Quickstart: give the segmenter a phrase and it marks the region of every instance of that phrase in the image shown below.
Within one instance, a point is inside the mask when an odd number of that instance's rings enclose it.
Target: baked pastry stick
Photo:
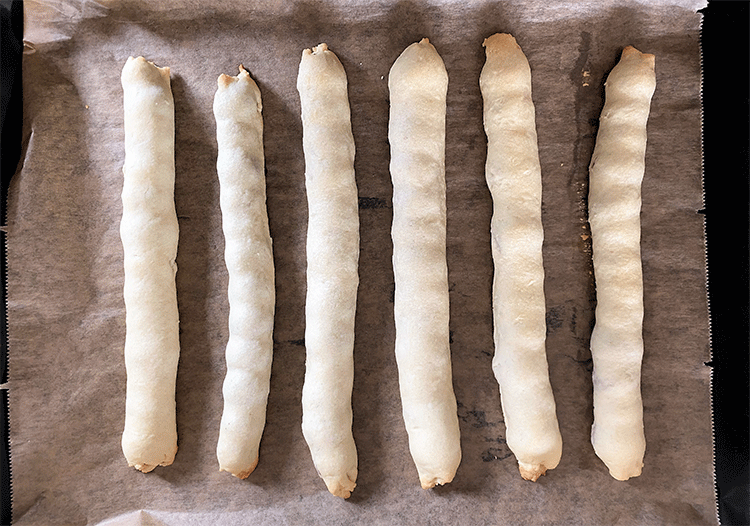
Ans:
[[[123,214],[120,229],[124,258],[124,298],[126,310],[126,334],[124,354],[127,375],[125,424],[122,439],[122,448],[129,465],[144,472],[173,463],[177,448],[175,389],[179,352],[179,318],[175,284],[178,226],[174,198],[175,172],[174,149],[174,107],[168,67],[160,68],[140,57],[130,57],[123,68],[121,77],[124,99],[125,160],[123,169],[124,179],[122,195]]]
[[[605,85],[605,100],[590,169],[589,197],[588,201],[597,302],[594,327],[590,343],[593,361],[593,384],[594,422],[592,428],[592,443],[596,453],[604,462],[614,478],[621,480],[640,475],[645,451],[645,442],[640,382],[643,351],[642,327],[643,315],[643,291],[640,244],[641,185],[645,170],[646,130],[651,98],[655,89],[654,57],[628,46],[623,51],[620,61],[609,75]]]
[[[479,78],[484,104],[484,125],[488,140],[486,167],[486,180],[492,196],[494,210],[491,225],[492,252],[494,261],[493,302],[495,352],[493,369],[499,384],[508,446],[517,458],[521,476],[525,479],[535,481],[549,469],[556,468],[561,457],[562,443],[549,376],[545,345],[546,337],[546,314],[542,250],[543,228],[541,215],[542,187],[541,170],[538,152],[534,105],[531,96],[531,73],[527,59],[513,36],[506,34],[494,34],[485,40],[486,61]]]
[[[225,261],[228,273],[229,335],[226,350],[226,374],[223,385],[224,404],[217,446],[217,455],[220,471],[227,471],[239,478],[245,478],[256,468],[260,441],[265,424],[267,399],[269,393],[272,358],[275,297],[273,253],[267,214],[264,164],[262,107],[260,91],[246,70],[241,65],[239,74],[234,77],[222,74],[219,78],[213,106],[216,121],[218,150],[217,169],[220,185],[220,202],[225,243]]]
[[[390,168],[393,186],[393,262],[395,283],[394,312],[396,332],[395,351],[398,369],[403,414],[411,453],[418,471],[422,487],[426,489],[452,481],[461,459],[460,438],[456,401],[453,389],[449,334],[449,300],[446,251],[445,121],[448,77],[443,61],[427,38],[409,46],[394,63],[389,74],[390,103],[389,140],[391,148]]]
[[[355,147],[351,128],[346,73],[336,55],[328,49],[325,43],[303,51],[298,73],[297,86],[300,95],[303,130],[303,145],[306,167],[305,176],[309,215],[307,235],[307,283],[305,344],[306,348],[306,372],[302,394],[303,417],[302,430],[310,450],[315,467],[331,493],[342,498],[349,497],[356,484],[357,472],[357,452],[352,433],[352,414],[351,399],[354,372],[353,355],[355,315],[358,281],[359,235],[358,198],[354,169]]]

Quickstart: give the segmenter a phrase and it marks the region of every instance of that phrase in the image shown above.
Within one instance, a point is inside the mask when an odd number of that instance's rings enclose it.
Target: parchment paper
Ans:
[[[708,335],[702,218],[699,31],[701,2],[398,1],[178,2],[26,1],[26,52],[24,56],[24,156],[11,186],[8,211],[11,428],[14,520],[18,524],[507,524],[715,524],[709,393]],[[406,46],[427,36],[436,47],[449,71],[446,165],[452,353],[464,456],[454,482],[440,489],[422,491],[407,445],[398,392],[394,340],[387,78],[390,66]],[[535,484],[522,480],[505,440],[498,388],[492,373],[490,197],[484,178],[486,144],[478,79],[484,60],[483,39],[497,31],[513,33],[530,60],[542,169],[549,369],[564,443],[562,463]],[[301,433],[301,393],[305,361],[304,333],[306,197],[296,74],[302,50],[325,41],[336,52],[348,73],[360,200],[361,256],[355,350],[354,433],[359,453],[359,483],[348,502],[331,496],[317,475]],[[177,284],[181,321],[181,355],[176,392],[179,448],[174,464],[145,475],[127,467],[120,448],[125,401],[123,270],[119,231],[123,158],[121,68],[131,54],[171,67],[176,113],[176,204],[180,225]],[[587,173],[603,100],[603,81],[628,44],[656,56],[657,87],[650,116],[642,217],[642,247],[645,293],[643,392],[647,446],[643,475],[624,483],[612,479],[591,448],[592,392],[589,341],[595,302],[586,211]],[[235,74],[242,62],[262,89],[269,214],[277,278],[274,360],[266,426],[257,470],[244,482],[218,471],[215,450],[219,425],[228,313],[212,102],[219,73]]]

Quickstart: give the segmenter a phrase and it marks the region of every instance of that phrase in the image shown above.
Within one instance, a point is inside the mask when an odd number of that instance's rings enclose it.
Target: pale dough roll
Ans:
[[[393,185],[393,262],[395,283],[394,314],[396,329],[395,348],[404,421],[409,438],[409,447],[424,489],[447,483],[453,479],[461,459],[460,436],[455,395],[453,390],[449,335],[449,299],[446,254],[445,150],[446,101],[448,78],[442,59],[426,38],[409,46],[394,63],[389,74],[390,105],[389,140],[391,147],[390,169]]]
[[[124,66],[121,77],[124,97],[125,162],[123,167],[124,181],[122,195],[123,214],[120,228],[124,258],[124,298],[126,310],[126,336],[124,352],[127,376],[125,425],[122,440],[122,448],[129,465],[144,472],[173,463],[177,448],[175,388],[179,351],[179,319],[175,283],[178,225],[174,200],[175,169],[174,160],[174,107],[170,84],[169,68],[160,68],[140,57],[130,57]]]
[[[491,229],[494,266],[493,303],[495,351],[493,369],[499,383],[508,445],[517,458],[521,475],[526,479],[535,481],[549,469],[555,468],[561,459],[562,443],[557,420],[555,403],[549,379],[546,351],[546,312],[544,292],[544,273],[542,256],[543,230],[541,214],[542,182],[535,124],[535,113],[531,92],[531,73],[527,59],[513,37],[508,34],[495,34],[485,40],[486,62],[480,77],[480,84],[484,105],[484,123],[488,141],[486,168],[486,178],[493,200],[493,213]]]
[[[591,347],[593,361],[594,409],[594,423],[592,427],[592,443],[596,453],[604,462],[615,479],[623,480],[640,475],[645,451],[645,441],[640,383],[643,351],[642,327],[643,315],[643,287],[640,248],[641,185],[645,170],[646,129],[651,99],[655,89],[654,57],[629,46],[623,50],[620,62],[614,67],[605,84],[605,100],[590,169],[589,196],[588,200],[597,301]]]
[[[358,200],[354,169],[355,146],[351,129],[346,72],[336,56],[325,44],[303,51],[296,85],[300,94],[305,162],[305,176],[309,215],[307,235],[307,283],[305,344],[307,353],[305,378],[302,395],[303,415],[302,429],[316,469],[332,494],[345,498],[349,497],[356,484],[357,472],[357,452],[352,433],[352,413],[351,400],[354,372],[353,358],[354,328],[358,281],[359,235]]]
[[[224,403],[217,446],[217,457],[221,471],[227,471],[239,478],[246,478],[255,468],[258,462],[260,443],[265,424],[272,362],[275,295],[273,254],[266,205],[261,92],[247,71],[241,65],[239,74],[234,77],[222,74],[219,78],[213,108],[216,121],[218,150],[217,169],[220,185],[220,202],[225,243],[225,261],[228,273],[229,335],[226,350],[227,370],[222,390]]]

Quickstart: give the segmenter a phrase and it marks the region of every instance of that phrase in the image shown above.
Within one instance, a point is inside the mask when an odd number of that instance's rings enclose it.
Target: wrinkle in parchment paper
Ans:
[[[708,344],[701,203],[699,2],[333,2],[213,2],[71,1],[25,3],[27,52],[24,56],[24,158],[11,186],[8,209],[11,430],[15,524],[482,524],[715,524],[709,399]],[[446,169],[453,374],[462,436],[463,460],[453,483],[430,491],[420,490],[402,422],[393,346],[394,341],[387,75],[392,63],[406,46],[427,36],[442,56],[449,74]],[[523,482],[505,440],[498,388],[492,373],[491,259],[489,229],[492,203],[484,180],[485,142],[478,78],[484,59],[482,40],[496,31],[513,33],[530,61],[543,182],[548,361],[563,441],[562,463],[537,483]],[[359,455],[359,484],[348,502],[332,497],[316,474],[302,436],[300,396],[304,373],[304,330],[306,201],[296,74],[302,50],[325,41],[347,70],[360,201],[361,251],[355,350],[354,433]],[[180,226],[177,281],[182,350],[177,387],[179,450],[174,464],[145,475],[127,467],[120,448],[124,411],[122,252],[119,236],[123,156],[121,68],[131,54],[171,67],[176,113],[176,204]],[[643,475],[624,483],[613,480],[589,444],[592,413],[589,340],[595,301],[586,211],[588,169],[603,100],[603,82],[626,44],[656,55],[657,87],[652,106],[643,193],[642,246],[645,293],[643,392],[647,449]],[[215,452],[220,414],[228,310],[217,180],[215,129],[211,106],[219,74],[234,74],[242,62],[263,92],[269,223],[274,243],[277,289],[273,368],[266,426],[257,469],[245,482],[218,471]]]

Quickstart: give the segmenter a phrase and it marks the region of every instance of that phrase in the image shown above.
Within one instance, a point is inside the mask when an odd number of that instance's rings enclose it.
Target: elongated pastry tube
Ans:
[[[645,170],[646,129],[651,99],[655,89],[654,57],[628,46],[623,51],[620,61],[608,76],[605,86],[605,100],[589,172],[589,213],[597,303],[592,337],[594,422],[592,428],[592,443],[596,453],[604,462],[615,479],[623,480],[640,475],[645,451],[645,441],[640,383],[643,352],[642,324],[643,320],[643,285],[640,246],[641,185]]]
[[[123,212],[120,230],[124,256],[124,298],[126,310],[126,337],[124,353],[127,374],[125,423],[122,439],[122,448],[129,465],[146,472],[172,463],[177,450],[175,389],[179,352],[179,318],[175,284],[178,226],[174,198],[175,172],[174,149],[174,107],[170,84],[169,68],[160,68],[142,58],[130,57],[124,67],[121,76],[124,97],[125,162],[123,167],[124,181],[122,195]]]
[[[391,151],[390,168],[393,186],[393,263],[395,283],[394,312],[396,331],[395,351],[398,369],[403,416],[409,439],[409,446],[423,489],[451,482],[461,460],[460,437],[456,402],[452,382],[452,369],[449,342],[449,300],[446,249],[445,131],[448,76],[442,59],[426,38],[407,47],[394,63],[389,74],[390,105],[389,136]]]
[[[493,369],[499,383],[508,446],[517,458],[522,478],[535,481],[549,469],[556,468],[561,457],[562,443],[557,420],[555,403],[549,379],[546,351],[546,315],[542,251],[543,229],[541,214],[542,183],[535,122],[535,110],[531,95],[531,73],[527,59],[513,37],[508,34],[495,34],[485,40],[486,62],[480,77],[480,85],[484,103],[484,126],[488,138],[486,177],[493,200],[491,231],[494,266],[493,303],[495,350]]]
[[[306,187],[309,213],[307,236],[307,293],[305,315],[306,374],[302,394],[303,417],[302,430],[310,450],[315,467],[331,493],[342,498],[348,498],[357,483],[357,452],[352,433],[352,413],[351,400],[354,372],[353,352],[355,315],[358,283],[359,235],[358,199],[354,168],[355,147],[351,127],[346,73],[338,58],[324,43],[314,48],[304,50],[300,63],[297,84],[301,102]]]
[[[226,349],[226,374],[223,385],[224,404],[217,447],[217,456],[220,469],[240,478],[246,478],[258,464],[260,440],[264,429],[272,363],[275,296],[273,255],[266,206],[261,92],[247,71],[241,65],[239,74],[233,77],[222,74],[219,78],[213,108],[216,121],[218,150],[217,169],[220,185],[220,202],[225,243],[225,261],[228,273],[229,337]]]

